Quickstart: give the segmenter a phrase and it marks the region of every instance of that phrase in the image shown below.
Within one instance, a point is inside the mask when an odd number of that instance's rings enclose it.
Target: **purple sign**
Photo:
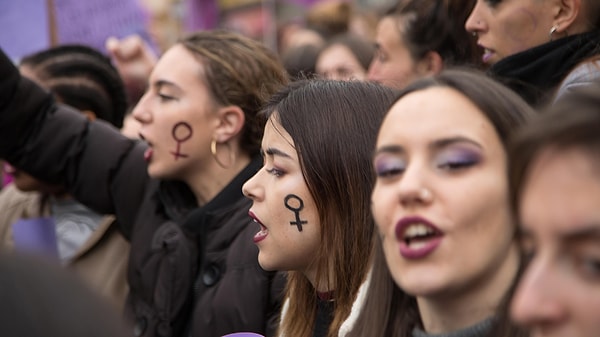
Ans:
[[[146,31],[147,16],[141,5],[135,0],[54,0],[58,38],[59,43],[82,43],[103,51],[106,39],[111,36],[119,38],[133,34],[137,34],[150,41],[149,37]]]
[[[14,62],[18,62],[22,57],[29,54],[49,47],[50,41],[50,33],[47,6],[46,0],[22,0],[16,1],[2,0],[0,3],[0,20],[3,29],[0,30],[0,45],[6,53]]]
[[[14,245],[17,251],[28,253],[34,253],[39,254],[53,258],[58,258],[58,252],[55,225],[54,220],[50,217],[39,217],[41,218],[20,219],[12,225]]]

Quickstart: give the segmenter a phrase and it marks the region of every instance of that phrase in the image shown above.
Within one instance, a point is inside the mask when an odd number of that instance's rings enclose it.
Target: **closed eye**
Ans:
[[[281,170],[275,168],[267,169],[265,167],[265,171],[268,173],[277,177],[279,177],[283,176],[284,172]]]

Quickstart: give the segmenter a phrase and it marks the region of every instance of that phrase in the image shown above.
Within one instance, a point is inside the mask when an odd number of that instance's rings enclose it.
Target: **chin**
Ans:
[[[434,296],[443,293],[447,287],[447,286],[439,276],[433,273],[423,274],[425,273],[414,273],[414,277],[409,277],[406,274],[400,277],[394,277],[395,282],[403,291],[412,296],[417,297],[423,297]],[[427,278],[423,276],[427,274]]]
[[[275,271],[279,270],[279,269],[267,260],[265,258],[261,258],[260,254],[259,252],[258,261],[258,262],[261,268],[266,271]]]

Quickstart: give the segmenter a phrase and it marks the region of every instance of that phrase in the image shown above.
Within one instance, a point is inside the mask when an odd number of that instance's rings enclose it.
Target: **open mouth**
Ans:
[[[425,224],[416,223],[410,225],[406,228],[402,237],[403,242],[408,246],[422,246],[428,241],[435,238],[442,236],[441,232]]]
[[[396,227],[396,238],[400,244],[400,254],[407,259],[416,259],[423,258],[430,254],[438,247],[442,240],[444,235],[436,226],[424,219],[419,217],[408,217],[400,220]]]
[[[490,62],[492,58],[496,55],[494,50],[487,48],[483,47],[484,51],[482,57],[482,61],[487,64],[488,63]]]
[[[253,242],[257,243],[263,240],[268,236],[269,232],[269,231],[266,226],[264,226],[252,211],[249,211],[249,215],[253,220],[253,222],[257,223],[260,227],[260,231],[255,234],[253,238]]]

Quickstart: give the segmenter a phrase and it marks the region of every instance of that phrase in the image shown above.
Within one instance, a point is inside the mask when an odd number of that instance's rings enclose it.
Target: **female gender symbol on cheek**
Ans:
[[[187,158],[188,155],[180,152],[181,143],[185,142],[191,138],[193,134],[193,130],[189,124],[185,122],[179,122],[174,125],[172,131],[172,135],[177,143],[176,151],[170,153],[174,155],[174,159],[177,160],[180,158]]]
[[[299,197],[298,196],[293,194],[290,194],[285,197],[284,201],[285,207],[294,212],[295,214],[295,221],[290,221],[290,225],[296,225],[300,233],[302,230],[302,224],[306,224],[308,222],[300,219],[300,211],[303,209],[304,205],[303,200]],[[297,200],[298,204],[297,208],[290,204],[290,199],[292,199]]]

